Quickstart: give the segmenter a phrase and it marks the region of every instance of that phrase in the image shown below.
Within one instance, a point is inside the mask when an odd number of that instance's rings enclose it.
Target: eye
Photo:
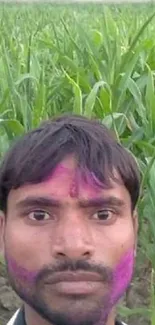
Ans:
[[[100,210],[96,212],[93,216],[94,218],[100,221],[109,221],[114,217],[114,213],[113,211],[104,209],[105,210]]]
[[[29,214],[29,216],[31,220],[40,221],[48,220],[50,216],[49,217],[49,213],[46,212],[41,210],[37,210],[32,212]]]

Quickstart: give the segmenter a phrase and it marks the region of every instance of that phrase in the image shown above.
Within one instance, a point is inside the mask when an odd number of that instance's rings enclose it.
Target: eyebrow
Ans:
[[[107,196],[109,197],[93,198],[92,198],[88,200],[83,200],[79,201],[79,206],[83,208],[95,207],[108,206],[122,207],[125,206],[125,202],[121,199],[114,196]]]
[[[63,204],[60,203],[60,201],[50,197],[36,196],[28,196],[22,200],[17,202],[16,205],[17,208],[25,208],[31,206],[47,207],[59,207]]]
[[[59,208],[63,207],[63,203],[56,199],[51,197],[46,197],[42,196],[38,197],[34,196],[29,196],[24,199],[16,203],[16,207],[20,209],[23,208],[38,206],[40,208],[47,207],[52,208],[54,207]],[[107,206],[120,207],[120,208],[125,206],[125,202],[121,199],[114,196],[109,196],[107,197],[93,198],[86,200],[79,200],[77,203],[77,205],[81,208],[92,208],[96,207]]]

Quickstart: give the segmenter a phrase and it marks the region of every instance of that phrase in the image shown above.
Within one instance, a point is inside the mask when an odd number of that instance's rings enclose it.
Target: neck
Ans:
[[[36,311],[26,304],[24,304],[25,317],[26,325],[53,325],[46,320],[41,317]],[[110,313],[108,317],[108,319],[105,325],[115,325],[115,309],[113,309]]]

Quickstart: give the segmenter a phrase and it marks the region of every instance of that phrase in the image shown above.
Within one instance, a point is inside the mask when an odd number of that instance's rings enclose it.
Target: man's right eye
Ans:
[[[45,221],[49,219],[50,218],[49,213],[45,212],[47,211],[38,210],[36,211],[34,211],[29,214],[29,216],[31,220],[40,221],[45,220]]]

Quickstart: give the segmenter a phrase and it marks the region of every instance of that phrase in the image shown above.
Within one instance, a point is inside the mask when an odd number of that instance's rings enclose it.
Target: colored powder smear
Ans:
[[[9,272],[10,273],[16,278],[25,283],[25,285],[28,284],[32,285],[35,281],[37,277],[38,273],[38,271],[29,271],[23,267],[19,266],[16,262],[15,260],[10,257],[8,258],[7,259],[7,264]]]
[[[113,306],[121,297],[124,293],[128,286],[131,281],[133,275],[134,261],[134,250],[130,250],[121,260],[119,264],[117,266],[114,272],[113,277],[113,286],[111,294],[111,302]]]
[[[95,325],[101,325],[106,324],[109,315],[112,309],[118,302],[121,297],[122,297],[131,281],[133,273],[134,261],[134,254],[133,250],[130,250],[129,252],[124,255],[121,259],[119,263],[114,270],[113,273],[111,290],[110,291],[107,295],[106,300],[104,300],[103,307],[101,314],[100,321]],[[40,272],[29,271],[24,268],[20,266],[11,258],[9,258],[8,260],[7,258],[9,272],[12,276],[14,278],[18,280],[16,281],[22,281],[25,287],[30,288],[32,287],[36,280],[39,273]]]
[[[90,196],[96,195],[103,187],[103,185],[96,177],[92,172],[83,169],[78,167],[74,169],[69,168],[63,165],[63,163],[59,163],[52,173],[43,181],[49,181],[52,179],[60,179],[60,181],[63,177],[67,177],[68,182],[70,178],[71,184],[69,189],[69,193],[70,197],[74,198],[78,197],[80,192],[80,188],[85,190]]]
[[[110,300],[112,304],[116,304],[114,303],[119,299],[126,289],[131,280],[133,272],[134,260],[134,254],[133,250],[131,251],[130,251],[124,256],[116,267],[113,273],[113,282],[112,289],[110,293]],[[7,263],[9,272],[15,276],[18,279],[26,284],[32,284],[36,280],[39,273],[39,271],[29,271],[23,267],[19,266],[15,260],[13,258],[9,257],[8,259],[7,257]]]
[[[95,325],[105,325],[107,322],[108,317],[113,307],[117,304],[119,300],[123,295],[127,289],[132,279],[133,274],[134,262],[134,252],[135,251],[131,250],[125,254],[119,263],[116,267],[113,273],[113,283],[111,291],[107,296],[106,301],[104,304],[103,310],[102,311],[100,321]]]

